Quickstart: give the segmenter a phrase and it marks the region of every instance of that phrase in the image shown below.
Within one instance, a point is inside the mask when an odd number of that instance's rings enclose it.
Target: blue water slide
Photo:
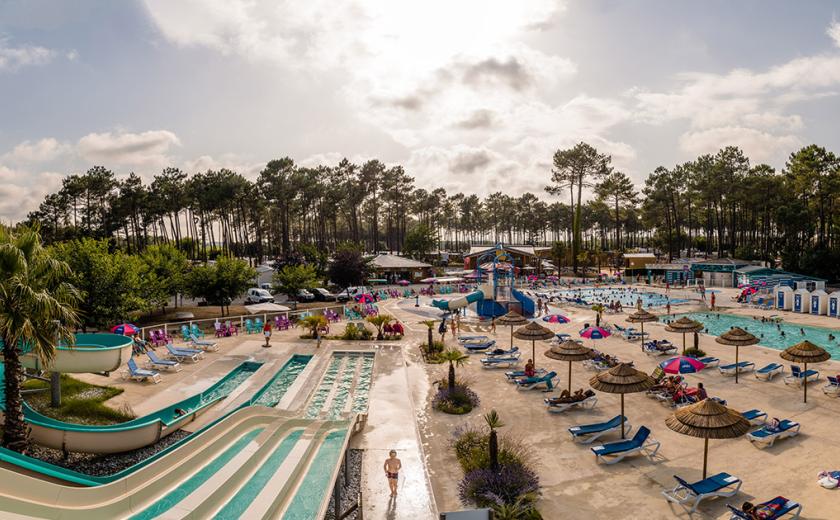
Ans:
[[[515,289],[512,289],[511,293],[517,301],[521,304],[522,308],[522,314],[527,317],[534,317],[536,309],[536,304],[534,300],[523,293]]]
[[[470,304],[480,302],[485,299],[484,293],[480,290],[476,290],[463,296],[449,300],[433,300],[432,303],[433,306],[445,311],[453,311],[467,306]]]

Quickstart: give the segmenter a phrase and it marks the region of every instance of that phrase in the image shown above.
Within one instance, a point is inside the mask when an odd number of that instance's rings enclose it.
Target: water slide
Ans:
[[[214,405],[223,399],[248,379],[263,363],[245,361],[236,367],[205,390],[199,393],[149,414],[126,422],[110,425],[83,425],[65,422],[42,415],[24,402],[24,416],[31,429],[31,437],[37,444],[55,449],[65,449],[69,451],[100,454],[119,453],[136,449],[153,444],[191,422]],[[5,409],[5,401],[0,384],[0,411]],[[2,364],[0,364],[0,383],[2,383]],[[176,414],[175,410],[182,410],[182,414]]]
[[[87,520],[119,518],[143,519],[208,518],[223,519],[246,518],[280,518],[287,520],[323,518],[350,438],[365,421],[375,355],[368,352],[346,352],[333,355],[319,385],[303,409],[308,417],[292,417],[289,413],[257,404],[276,406],[308,361],[308,356],[293,358],[247,402],[193,434],[189,441],[182,441],[132,468],[115,476],[94,484],[77,482],[92,487],[80,488],[10,470],[0,464],[0,509],[21,518],[83,518]],[[36,463],[25,467],[30,471],[49,475],[48,464],[16,454],[0,457],[7,463],[13,455]],[[63,474],[50,475],[66,481],[69,470],[58,468]]]
[[[445,311],[454,311],[485,299],[492,300],[493,291],[491,284],[482,284],[476,291],[469,293],[464,296],[459,297],[449,300],[433,300],[432,304],[433,306]]]
[[[132,354],[133,339],[130,337],[113,334],[94,333],[96,334],[77,333],[74,346],[60,345],[55,349],[54,358],[49,366],[43,366],[37,357],[31,354],[24,353],[21,357],[21,362],[26,368],[64,373],[108,373],[116,371],[129,360]]]

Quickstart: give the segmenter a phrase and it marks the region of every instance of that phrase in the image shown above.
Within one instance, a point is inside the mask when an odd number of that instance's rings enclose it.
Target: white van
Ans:
[[[247,291],[247,295],[245,301],[246,304],[273,303],[275,302],[275,300],[271,293],[268,290],[260,288],[252,288]]]
[[[364,294],[370,294],[370,289],[366,286],[351,286],[336,295],[337,301],[341,302],[345,302],[349,301],[355,297]]]

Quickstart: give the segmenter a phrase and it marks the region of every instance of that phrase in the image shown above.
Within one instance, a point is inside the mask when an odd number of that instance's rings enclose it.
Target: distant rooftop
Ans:
[[[389,254],[380,254],[371,260],[371,263],[374,267],[382,269],[405,269],[426,268],[433,267],[429,264],[397,255]]]
[[[529,256],[536,256],[535,247],[530,245],[503,245],[504,250],[511,253],[517,253]],[[467,256],[475,256],[495,250],[495,245],[486,245],[482,246],[471,246]]]

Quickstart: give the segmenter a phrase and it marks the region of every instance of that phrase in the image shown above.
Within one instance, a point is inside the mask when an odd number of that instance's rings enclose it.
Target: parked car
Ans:
[[[336,295],[332,294],[327,290],[323,288],[316,288],[311,291],[314,296],[316,301],[328,302],[332,302],[336,301]]]
[[[300,289],[297,295],[297,300],[303,302],[310,302],[315,300],[315,295],[309,291],[305,289]]]
[[[276,302],[273,296],[268,290],[261,288],[252,288],[247,291],[247,294],[245,300],[246,304],[272,303]]]
[[[370,289],[366,286],[352,286],[342,291],[336,295],[337,301],[342,302],[346,302],[351,300],[357,296],[363,294],[370,294]]]

